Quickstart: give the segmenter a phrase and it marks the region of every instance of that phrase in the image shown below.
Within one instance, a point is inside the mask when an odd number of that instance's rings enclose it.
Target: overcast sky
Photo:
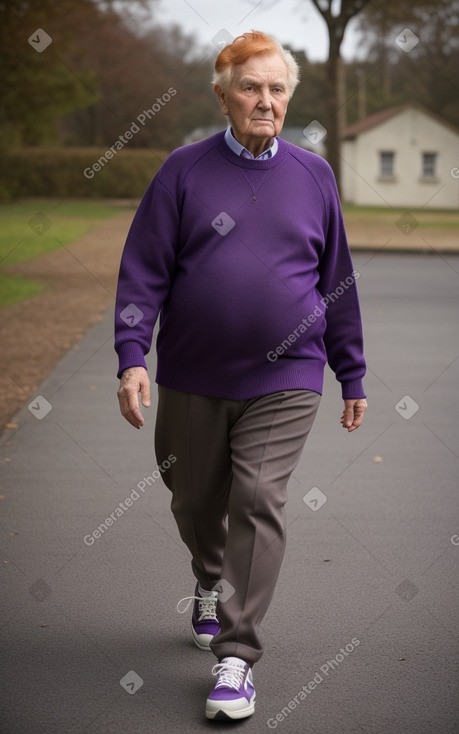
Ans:
[[[180,25],[185,32],[193,32],[202,45],[217,48],[212,40],[222,29],[233,37],[250,30],[260,30],[274,36],[280,43],[288,43],[296,50],[305,50],[310,60],[323,61],[328,57],[328,37],[325,23],[313,4],[311,0],[159,0],[155,7],[155,17],[162,23],[174,22]],[[342,48],[343,56],[348,60],[357,54],[357,34],[352,30],[352,21],[346,32]]]

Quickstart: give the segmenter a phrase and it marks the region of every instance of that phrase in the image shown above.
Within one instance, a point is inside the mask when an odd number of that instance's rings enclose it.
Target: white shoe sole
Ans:
[[[211,651],[210,644],[211,640],[213,639],[213,635],[203,634],[197,634],[192,624],[191,623],[191,628],[194,642],[197,647],[201,650],[206,651]]]
[[[208,699],[206,705],[206,718],[214,720],[235,720],[244,718],[253,715],[255,710],[255,692],[250,702],[244,701],[247,704],[241,708],[237,708],[237,702],[216,701],[212,699]],[[231,703],[235,704],[233,709]]]

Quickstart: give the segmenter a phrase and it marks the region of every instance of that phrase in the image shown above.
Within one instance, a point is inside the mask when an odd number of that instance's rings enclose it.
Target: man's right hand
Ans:
[[[144,367],[136,366],[124,370],[121,376],[119,389],[117,393],[121,412],[128,422],[136,428],[140,429],[145,423],[144,419],[140,410],[138,395],[140,391],[142,404],[145,408],[150,406],[150,382],[147,371]]]

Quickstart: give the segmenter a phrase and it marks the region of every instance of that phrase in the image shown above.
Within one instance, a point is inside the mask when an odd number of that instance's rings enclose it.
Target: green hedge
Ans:
[[[149,182],[167,156],[167,152],[148,149],[125,149],[118,151],[112,149],[111,157],[106,155],[108,148],[56,148],[22,147],[2,151],[2,165],[0,169],[0,200],[7,201],[23,197],[56,197],[113,198],[138,198],[142,196]]]

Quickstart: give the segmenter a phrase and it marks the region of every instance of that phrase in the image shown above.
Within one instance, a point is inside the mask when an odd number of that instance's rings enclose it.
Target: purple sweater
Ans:
[[[324,159],[279,139],[278,153],[269,160],[245,160],[229,149],[221,132],[203,141],[176,149],[164,162],[148,188],[134,218],[121,259],[115,314],[115,347],[119,356],[119,375],[130,366],[146,366],[145,356],[150,350],[154,325],[160,313],[160,326],[157,342],[157,383],[183,392],[232,399],[247,399],[274,392],[295,389],[308,389],[322,394],[324,367],[327,359],[342,387],[342,398],[365,398],[362,382],[365,371],[361,320],[355,281],[359,274],[353,270],[334,175]]]

